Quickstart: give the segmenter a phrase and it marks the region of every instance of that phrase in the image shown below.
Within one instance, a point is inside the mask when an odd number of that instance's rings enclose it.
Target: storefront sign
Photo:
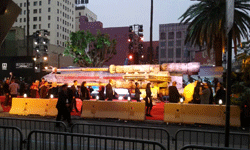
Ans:
[[[33,63],[16,63],[16,69],[32,69],[33,67]]]

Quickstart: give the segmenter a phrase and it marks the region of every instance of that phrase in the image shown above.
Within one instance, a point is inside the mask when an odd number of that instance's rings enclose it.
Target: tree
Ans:
[[[67,47],[65,48],[64,55],[73,57],[74,59],[74,63],[76,63],[82,67],[102,67],[104,62],[108,61],[109,60],[114,56],[112,55],[116,55],[116,45],[117,43],[115,39],[111,40],[108,34],[102,34],[99,30],[96,35],[92,34],[90,31],[77,31],[76,33],[72,32],[70,35],[70,41],[66,43]]]
[[[180,23],[188,24],[187,35],[185,41],[185,43],[189,42],[193,45],[203,46],[207,48],[208,54],[210,54],[210,50],[213,48],[215,52],[215,56],[216,66],[222,66],[222,52],[227,42],[225,26],[226,22],[225,16],[226,10],[226,0],[202,0],[202,1],[189,7],[183,15],[178,19],[181,19]],[[241,42],[241,37],[246,38],[248,35],[248,30],[250,26],[250,18],[247,11],[250,11],[250,3],[249,5],[250,0],[235,0],[234,19],[234,23],[232,29],[234,46],[238,44]],[[237,47],[235,46],[234,51],[237,55]]]

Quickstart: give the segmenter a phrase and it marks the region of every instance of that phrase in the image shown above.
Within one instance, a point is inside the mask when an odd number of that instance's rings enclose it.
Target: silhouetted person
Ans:
[[[46,81],[45,80],[44,84],[41,85],[40,90],[40,98],[48,98],[48,82]]]
[[[137,81],[135,84],[136,85],[135,90],[135,99],[138,101],[136,102],[140,102],[140,95],[141,93],[139,89],[139,85]]]
[[[114,80],[110,79],[108,84],[106,86],[106,98],[108,101],[112,101],[114,94],[112,87],[113,81]]]
[[[84,82],[86,81],[82,82],[81,87],[81,100],[89,100],[90,98],[90,94],[88,88],[86,86],[86,82]]]
[[[5,83],[3,84],[3,88],[5,96],[5,104],[3,105],[8,106],[9,105],[10,97],[9,83],[9,79],[6,79]]]
[[[169,86],[169,102],[174,103],[178,103],[180,98],[182,97],[179,93],[179,92],[176,87],[176,82],[175,80],[172,84],[172,86]]]
[[[59,92],[59,96],[58,101],[56,107],[58,110],[58,114],[56,118],[56,121],[61,121],[61,117],[62,115],[64,119],[66,119],[70,127],[72,125],[70,113],[70,106],[71,100],[70,102],[69,94],[67,86],[69,85],[65,84],[61,87],[63,89]],[[59,126],[59,123],[57,123],[56,126]]]
[[[76,99],[78,94],[77,81],[78,80],[74,80],[74,83],[71,87],[72,92],[73,96],[72,102],[71,105],[71,109],[72,111],[74,107],[75,109],[75,111],[78,112],[80,111],[78,110],[76,105],[77,105],[76,103]]]
[[[98,97],[99,95],[99,100],[105,100],[105,96],[104,93],[105,87],[103,86],[99,86],[99,90]]]
[[[146,105],[146,116],[148,116],[152,117],[151,113],[150,115],[153,106],[152,101],[152,95],[151,88],[150,87],[151,83],[148,83],[146,87],[146,95],[145,99]]]

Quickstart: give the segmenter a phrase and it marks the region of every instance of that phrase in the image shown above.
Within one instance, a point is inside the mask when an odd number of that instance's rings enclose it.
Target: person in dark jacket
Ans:
[[[81,100],[89,100],[90,98],[90,94],[88,88],[86,86],[86,82],[84,82],[86,81],[82,82],[81,87]]]
[[[182,97],[179,93],[179,92],[176,87],[176,81],[173,81],[172,86],[169,86],[169,102],[174,103],[178,103],[180,98]]]
[[[48,83],[46,80],[43,85],[42,83],[42,85],[40,89],[40,98],[48,98]]]
[[[137,81],[135,84],[136,85],[135,90],[135,99],[138,101],[136,102],[140,102],[140,95],[141,93],[139,89],[139,85]]]
[[[200,100],[199,90],[200,92],[201,82],[199,81],[198,80],[195,89],[194,87],[193,101],[194,104],[200,104],[201,98]]]
[[[79,111],[76,106],[76,99],[78,95],[77,80],[74,80],[74,83],[71,87],[72,92],[73,96],[72,102],[71,105],[71,109],[72,111],[74,107],[75,109],[75,111],[78,112],[79,112]]]
[[[108,101],[112,101],[114,94],[112,87],[113,81],[114,80],[110,79],[108,84],[106,86],[106,98]]]
[[[148,116],[152,117],[152,115],[150,113],[152,109],[153,106],[152,101],[152,95],[151,88],[150,87],[151,83],[147,83],[146,90],[146,95],[145,99],[146,105],[146,116]]]
[[[63,89],[59,92],[59,96],[56,107],[58,110],[58,114],[56,118],[56,121],[61,121],[61,117],[62,115],[64,119],[66,119],[70,127],[72,125],[70,113],[70,106],[71,100],[70,95],[73,95],[71,94],[70,93],[71,90],[66,87],[69,85],[65,84],[61,87]],[[59,123],[57,123],[56,126],[59,126]]]
[[[3,88],[5,96],[5,101],[4,105],[6,106],[9,105],[10,97],[9,83],[9,79],[6,79],[5,83],[3,84]]]
[[[219,104],[219,103],[220,98],[223,102],[224,104],[226,101],[226,90],[225,92],[224,88],[222,84],[220,84],[220,87],[217,91],[215,97],[215,103]]]
[[[104,93],[105,87],[100,85],[99,87],[99,91],[98,96],[99,96],[99,100],[105,100],[105,96]]]

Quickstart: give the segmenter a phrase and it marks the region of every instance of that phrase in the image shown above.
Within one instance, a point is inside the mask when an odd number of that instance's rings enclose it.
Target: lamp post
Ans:
[[[27,56],[29,56],[29,0],[26,0],[27,14],[27,20],[26,18],[27,22]]]
[[[153,49],[152,43],[152,39],[153,29],[152,31],[153,27],[153,0],[151,0],[151,12],[150,27],[150,64],[152,64]]]

